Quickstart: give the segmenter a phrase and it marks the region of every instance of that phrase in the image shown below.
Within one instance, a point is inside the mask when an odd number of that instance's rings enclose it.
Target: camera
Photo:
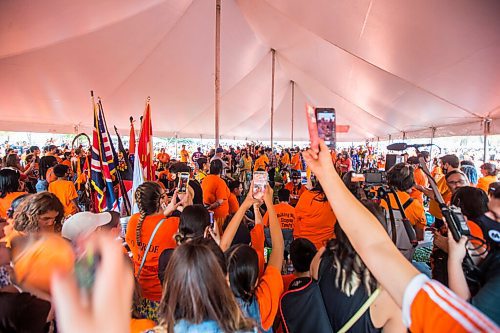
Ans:
[[[365,185],[374,186],[387,184],[387,178],[386,173],[387,172],[374,169],[370,170],[368,170],[364,172],[365,182],[364,180]]]
[[[461,209],[457,207],[452,205],[453,206],[443,206],[441,209],[442,213],[446,220],[449,229],[455,241],[459,241],[462,236],[470,236],[470,230],[468,226],[467,222],[464,216],[461,211]]]

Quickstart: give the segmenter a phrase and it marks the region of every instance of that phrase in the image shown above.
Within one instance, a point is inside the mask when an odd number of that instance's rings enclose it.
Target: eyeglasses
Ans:
[[[447,184],[450,185],[462,185],[466,184],[466,181],[462,180],[458,180],[460,181],[447,181]]]

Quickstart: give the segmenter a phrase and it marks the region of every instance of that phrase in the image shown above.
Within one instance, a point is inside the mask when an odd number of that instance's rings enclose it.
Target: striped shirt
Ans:
[[[431,280],[422,274],[414,277],[407,287],[404,294],[402,310],[404,323],[413,333],[422,332],[500,332],[499,327],[473,306],[457,296],[453,292],[436,281]]]

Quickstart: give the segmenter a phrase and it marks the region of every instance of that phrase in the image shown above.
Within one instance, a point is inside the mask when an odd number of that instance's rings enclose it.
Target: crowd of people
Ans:
[[[414,156],[404,155],[392,166],[370,146],[332,152],[322,142],[319,147],[310,149],[286,148],[279,152],[263,145],[251,144],[239,147],[188,150],[182,146],[178,156],[170,156],[168,149],[160,148],[154,156],[156,179],[141,184],[132,195],[139,211],[129,217],[114,211],[90,212],[85,185],[88,181],[85,170],[89,157],[85,148],[70,149],[53,145],[23,149],[6,148],[0,172],[0,332],[15,332],[376,332],[380,331],[403,332],[496,332],[500,323],[500,227],[500,186],[495,163],[484,163],[479,167],[452,154],[440,156],[432,162],[427,151]],[[455,239],[442,212],[449,206],[458,207],[465,217],[461,238]],[[262,196],[257,196],[253,181],[253,172],[266,172],[268,181]],[[368,181],[368,173],[384,175],[375,183]],[[183,191],[181,175],[188,173],[189,179]]]

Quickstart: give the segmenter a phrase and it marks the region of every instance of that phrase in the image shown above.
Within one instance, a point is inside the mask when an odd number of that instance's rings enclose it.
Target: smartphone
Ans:
[[[180,172],[178,176],[179,179],[178,184],[178,193],[185,193],[187,192],[187,188],[189,181],[190,174],[187,172]]]
[[[365,176],[364,174],[352,173],[351,178],[351,182],[364,182],[365,180]]]
[[[327,146],[331,149],[335,149],[336,143],[336,117],[334,108],[315,108],[315,116],[316,120],[318,137],[324,141]]]
[[[311,105],[306,104],[306,114],[307,120],[310,139],[311,148],[317,150],[319,147],[319,139],[318,128],[316,120],[315,110],[314,107],[310,106]]]
[[[307,172],[303,171],[301,171],[301,184],[303,185],[307,185],[308,180],[307,177]]]
[[[260,200],[263,198],[266,187],[268,183],[268,173],[264,171],[255,171],[253,174],[253,192],[252,194],[254,199]]]
[[[87,247],[79,255],[77,252],[77,258],[75,262],[74,270],[78,285],[80,289],[86,292],[90,292],[92,289],[95,282],[96,273],[100,260],[100,255],[91,249]]]
[[[213,211],[209,211],[210,221],[210,226],[213,231],[214,225],[214,213]]]

